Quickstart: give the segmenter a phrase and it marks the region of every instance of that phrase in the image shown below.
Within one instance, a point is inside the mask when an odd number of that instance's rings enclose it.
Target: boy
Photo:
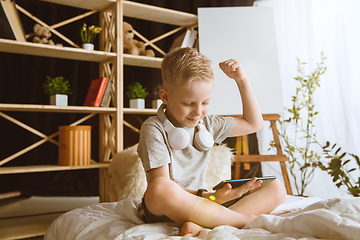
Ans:
[[[258,215],[272,212],[275,208],[285,200],[286,193],[284,188],[278,180],[273,181],[261,188],[261,181],[255,178],[240,187],[232,189],[230,183],[213,193],[204,191],[204,180],[209,158],[210,151],[205,147],[199,149],[197,142],[196,132],[200,131],[197,126],[205,125],[204,145],[215,142],[219,144],[227,137],[243,135],[258,131],[263,127],[263,119],[248,79],[240,64],[235,60],[231,59],[218,64],[223,72],[230,78],[234,79],[238,86],[241,95],[243,107],[243,118],[237,118],[206,115],[209,109],[209,105],[214,84],[214,78],[210,60],[192,48],[177,48],[166,55],[163,60],[161,68],[162,72],[163,87],[160,91],[160,97],[166,107],[165,114],[161,108],[157,117],[150,117],[142,124],[138,149],[138,153],[147,174],[148,186],[141,207],[144,213],[144,220],[148,223],[152,222],[173,221],[182,225],[179,235],[186,236],[197,236],[203,227],[212,228],[221,225],[229,225],[240,228]],[[236,203],[227,208],[220,204],[242,197]],[[169,134],[174,129],[185,131],[179,135]],[[178,142],[186,144],[181,147],[177,146]],[[207,135],[211,135],[210,141]]]

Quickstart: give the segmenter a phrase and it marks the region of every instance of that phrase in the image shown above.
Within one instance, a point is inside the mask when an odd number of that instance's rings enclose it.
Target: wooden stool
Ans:
[[[263,117],[264,120],[270,121],[271,126],[277,152],[277,155],[249,155],[248,135],[237,137],[236,154],[233,158],[234,168],[234,179],[240,178],[241,163],[244,163],[244,167],[250,166],[250,162],[278,161],[279,161],[282,173],[284,179],[285,187],[287,191],[287,194],[292,195],[292,191],[288,175],[286,166],[285,161],[289,161],[288,157],[282,153],[282,149],[280,143],[277,127],[275,122],[279,120],[279,116],[276,114],[264,114]]]

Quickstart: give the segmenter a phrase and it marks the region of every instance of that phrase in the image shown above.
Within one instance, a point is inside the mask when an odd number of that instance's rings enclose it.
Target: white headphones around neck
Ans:
[[[189,143],[190,139],[188,134],[186,130],[180,127],[175,127],[167,118],[164,112],[166,105],[162,104],[159,108],[157,112],[157,116],[163,124],[165,131],[167,132],[169,144],[173,149],[178,150],[184,149]],[[200,151],[206,151],[210,149],[214,144],[214,140],[211,134],[210,134],[202,123],[198,123],[196,127],[196,132],[194,138],[194,147]]]

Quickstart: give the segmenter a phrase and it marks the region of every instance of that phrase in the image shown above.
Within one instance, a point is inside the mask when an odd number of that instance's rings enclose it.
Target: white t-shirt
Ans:
[[[161,121],[155,115],[147,119],[142,125],[140,133],[140,138],[138,148],[138,154],[143,164],[144,169],[147,173],[150,169],[161,167],[165,165],[169,165],[170,178],[182,187],[195,190],[201,188],[205,188],[205,177],[210,157],[210,151],[199,151],[194,147],[193,142],[195,128],[190,128],[182,127],[188,132],[190,140],[188,146],[181,150],[175,150],[170,147],[165,130]],[[206,115],[203,119],[203,123],[214,139],[214,142],[218,144],[225,140],[230,133],[233,126],[234,120],[232,117],[223,117],[215,115]],[[147,180],[149,181],[148,175]]]

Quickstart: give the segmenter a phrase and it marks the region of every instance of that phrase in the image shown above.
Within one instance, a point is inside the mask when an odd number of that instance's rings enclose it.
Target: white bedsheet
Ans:
[[[185,237],[178,237],[179,228],[174,224],[166,223],[144,224],[142,220],[136,215],[136,208],[141,201],[137,199],[129,199],[111,203],[103,203],[76,209],[65,213],[55,220],[45,234],[45,240],[62,239],[70,240],[73,239],[81,240],[112,239],[120,240],[127,239],[142,239],[146,240],[159,239],[196,239],[215,240],[222,239],[226,240],[239,239],[352,239],[360,239],[360,198],[343,198],[323,200],[320,201],[316,198],[296,198],[288,196],[287,201],[279,207],[276,211],[297,208],[302,209],[278,216],[274,215],[261,215],[246,225],[244,229],[238,229],[228,226],[220,226],[213,229],[204,229],[197,238]]]

